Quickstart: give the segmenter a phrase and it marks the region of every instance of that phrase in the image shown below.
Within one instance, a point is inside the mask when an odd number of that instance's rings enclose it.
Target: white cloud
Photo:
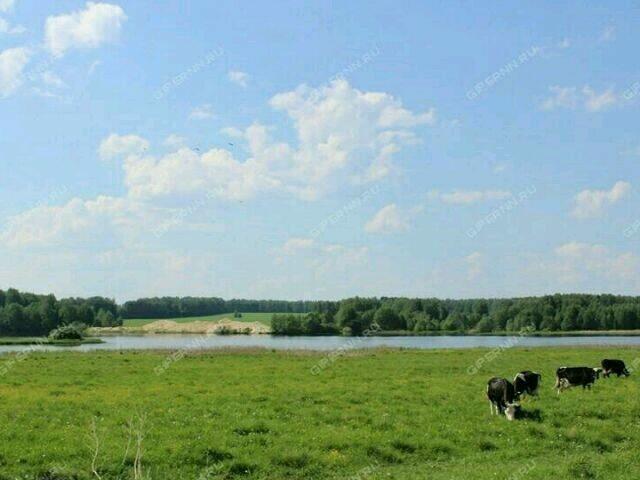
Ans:
[[[186,138],[182,136],[175,134],[169,134],[165,139],[162,144],[171,149],[178,149],[184,146],[186,142]]]
[[[0,52],[0,98],[6,97],[14,93],[23,82],[23,72],[25,67],[29,61],[31,54],[27,48],[12,48]]]
[[[408,223],[405,215],[401,213],[396,204],[389,204],[377,212],[370,221],[365,224],[365,231],[369,233],[394,233],[406,231],[408,228]]]
[[[363,182],[377,180],[392,172],[394,155],[405,145],[410,145],[416,141],[413,129],[408,126],[428,123],[430,119],[420,114],[415,115],[401,106],[399,101],[384,93],[364,93],[352,88],[343,81],[318,89],[303,86],[293,91],[274,96],[271,101],[272,108],[286,112],[293,122],[298,140],[297,145],[274,141],[271,136],[272,129],[256,123],[243,130],[225,129],[226,133],[246,143],[247,158],[236,158],[236,151],[214,148],[201,154],[185,148],[161,158],[131,156],[125,163],[126,181],[131,194],[140,198],[195,193],[207,193],[232,200],[247,199],[264,192],[283,191],[307,200],[317,199],[328,191]]]
[[[598,93],[588,86],[583,87],[583,93],[585,97],[585,108],[591,112],[598,112],[616,104],[618,102],[618,98],[612,89],[608,89],[602,93]]]
[[[16,26],[12,26],[6,19],[0,18],[0,34],[7,34],[14,35],[23,33],[27,30],[21,25]]]
[[[108,235],[119,229],[137,229],[144,225],[151,225],[149,211],[143,205],[130,201],[125,198],[117,198],[105,196],[100,196],[95,199],[87,201],[76,198],[61,206],[52,206],[42,205],[10,218],[7,227],[0,235],[2,242],[11,247],[43,246],[48,245],[67,244],[80,239],[100,241],[98,232]]]
[[[571,42],[570,39],[566,38],[565,38],[560,42],[558,44],[558,48],[563,49],[569,48],[571,46]]]
[[[296,254],[300,250],[309,249],[313,247],[315,243],[313,239],[310,238],[294,237],[289,239],[288,239],[282,247],[281,250],[284,255],[291,255]]]
[[[45,25],[45,46],[53,55],[60,56],[70,49],[79,48],[96,48],[106,43],[112,43],[118,40],[123,23],[128,19],[122,8],[117,5],[102,3],[87,2],[84,10],[77,11],[72,13],[47,17]]]
[[[295,262],[297,272],[308,268],[313,276],[328,276],[347,271],[351,268],[363,264],[368,256],[368,247],[354,247],[337,244],[323,244],[309,238],[289,238],[284,245],[275,251],[276,257],[274,257],[275,262],[281,265],[286,261]]]
[[[272,107],[286,112],[295,123],[300,145],[295,157],[299,168],[307,176],[322,179],[336,170],[345,169],[350,165],[372,158],[366,170],[356,173],[354,179],[365,182],[378,180],[393,172],[392,160],[403,144],[410,144],[416,141],[412,128],[424,124],[431,125],[435,120],[434,110],[416,114],[404,108],[399,100],[385,93],[373,92],[362,92],[352,88],[343,80],[318,89],[312,89],[303,85],[292,91],[274,96],[271,101]]]
[[[0,12],[7,12],[11,10],[14,6],[15,4],[15,0],[0,0]]]
[[[602,31],[599,37],[599,41],[602,42],[608,42],[614,39],[615,39],[616,28],[612,25],[607,25]]]
[[[273,141],[268,127],[255,124],[240,132],[246,158],[236,158],[231,151],[217,148],[201,153],[186,148],[158,157],[148,154],[149,142],[140,136],[111,134],[101,142],[98,151],[102,159],[122,158],[126,195],[122,197],[99,196],[89,200],[76,198],[60,206],[40,206],[14,216],[0,233],[0,243],[11,248],[77,246],[91,244],[93,251],[103,251],[104,243],[111,247],[132,238],[137,242],[147,241],[159,225],[183,224],[184,216],[167,205],[180,205],[184,198],[201,198],[245,199],[263,192],[275,191],[311,199],[325,192],[327,186],[337,189],[355,186],[354,179],[360,177],[381,154],[391,162],[390,148],[397,152],[413,138],[413,130],[406,126],[424,123],[425,119],[404,109],[396,99],[384,93],[364,93],[351,88],[345,81],[315,90],[306,87],[274,97],[271,105],[287,113],[293,121],[298,141],[296,146]],[[348,264],[362,263],[368,252],[366,248],[318,244],[308,239],[291,239],[286,246],[287,251],[307,254],[306,263],[315,272],[343,272]]]
[[[58,88],[62,88],[67,87],[65,83],[59,76],[54,73],[50,71],[46,71],[42,73],[41,77],[44,84],[50,87]]]
[[[215,116],[213,108],[210,104],[204,104],[193,108],[189,115],[189,119],[200,120],[204,120],[214,118]]]
[[[235,127],[226,127],[221,129],[220,128],[220,133],[227,136],[234,138],[242,138],[244,135],[243,131]]]
[[[233,83],[245,88],[247,87],[249,76],[247,73],[239,71],[228,71],[228,79]]]
[[[567,108],[571,109],[575,108],[578,102],[577,87],[570,87],[552,86],[548,88],[553,95],[542,102],[541,107],[544,110],[553,110],[557,108]]]
[[[584,190],[578,193],[573,199],[574,207],[571,213],[574,217],[582,219],[596,217],[601,215],[607,206],[615,204],[629,194],[632,186],[627,182],[617,181],[610,190]]]
[[[132,155],[140,154],[147,150],[150,146],[147,140],[136,135],[124,135],[112,134],[102,141],[99,147],[99,154],[101,159],[106,160],[121,156],[125,157]]]
[[[632,253],[613,253],[606,246],[577,242],[569,242],[556,248],[554,252],[557,260],[554,264],[555,270],[561,274],[561,280],[566,282],[577,281],[592,275],[597,275],[613,279],[637,279],[640,265],[640,257]]]
[[[327,275],[330,279],[333,274],[347,271],[356,266],[360,266],[367,261],[369,251],[367,247],[353,247],[337,244],[328,244],[318,246],[318,251],[312,254],[312,258],[310,262],[316,273],[320,275]]]
[[[600,93],[596,92],[591,86],[585,85],[580,91],[575,87],[550,86],[549,91],[553,94],[540,104],[540,109],[548,111],[562,108],[567,109],[574,109],[581,105],[587,112],[599,112],[622,102],[621,98],[616,93],[612,87]]]
[[[457,190],[447,193],[442,193],[438,191],[430,191],[427,198],[436,199],[449,204],[455,204],[466,205],[483,202],[507,199],[513,195],[510,191],[496,190],[474,191]]]

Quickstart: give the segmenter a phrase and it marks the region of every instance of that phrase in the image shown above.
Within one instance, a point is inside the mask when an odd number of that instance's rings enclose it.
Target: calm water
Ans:
[[[173,350],[207,348],[244,347],[260,347],[271,349],[331,350],[341,348],[355,348],[394,347],[421,349],[492,347],[507,347],[511,346],[526,347],[595,345],[628,346],[640,346],[640,336],[531,337],[475,336],[393,337],[274,337],[267,335],[211,336],[187,334],[162,334],[160,335],[128,336],[111,336],[101,338],[107,343],[99,344],[87,344],[74,347],[14,346],[0,346],[0,353],[28,350],[66,350],[83,351],[133,349],[169,349]]]

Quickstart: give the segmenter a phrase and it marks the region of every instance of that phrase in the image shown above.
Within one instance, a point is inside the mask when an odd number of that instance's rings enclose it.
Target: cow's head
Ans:
[[[506,417],[509,421],[513,421],[516,417],[517,414],[520,410],[520,406],[519,404],[514,402],[515,403],[507,403],[505,408],[504,413]]]
[[[602,368],[593,368],[593,370],[595,374],[596,379],[598,379],[600,378],[600,374],[604,371],[603,370]]]

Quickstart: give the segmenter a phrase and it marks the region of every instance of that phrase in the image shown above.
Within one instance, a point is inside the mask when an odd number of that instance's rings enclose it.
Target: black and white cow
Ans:
[[[514,379],[514,385],[516,397],[519,398],[527,395],[534,396],[538,396],[538,389],[541,382],[541,374],[530,371],[522,371],[517,374]]]
[[[615,374],[619,377],[622,375],[629,376],[630,374],[626,367],[624,361],[615,359],[604,359],[601,363],[604,377],[608,377],[611,373]]]
[[[584,388],[591,388],[597,378],[599,378],[599,371],[600,369],[588,367],[559,367],[556,372],[556,383],[554,388],[557,388],[557,393],[574,386],[581,386]]]
[[[506,379],[495,377],[489,380],[487,387],[487,395],[490,405],[491,414],[494,415],[494,406],[497,414],[504,413],[507,419],[511,421],[515,419],[517,413],[520,409],[520,405],[516,403],[516,397],[514,385]]]

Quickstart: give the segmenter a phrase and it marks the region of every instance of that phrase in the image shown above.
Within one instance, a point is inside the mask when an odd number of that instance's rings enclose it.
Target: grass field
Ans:
[[[170,360],[168,352],[92,353],[57,352],[32,354],[16,363],[0,381],[0,479],[86,479],[99,477],[91,473],[96,444],[95,470],[102,479],[134,478],[135,434],[126,454],[129,419],[134,418],[135,430],[143,431],[141,463],[143,478],[163,479],[338,479],[574,479],[636,479],[640,470],[640,425],[639,376],[599,380],[591,392],[574,389],[557,396],[552,389],[554,368],[563,365],[597,365],[602,357],[624,358],[629,364],[640,355],[640,349],[519,348],[506,351],[490,361],[487,349],[427,351],[393,350],[360,351],[337,357],[315,376],[309,373],[327,354],[259,351],[209,351]],[[544,374],[540,398],[522,402],[529,419],[512,422],[490,415],[485,395],[486,380],[495,374],[512,378],[517,371],[531,368]],[[487,361],[477,375],[467,373],[480,357]],[[95,418],[96,436],[91,434]],[[145,417],[143,429],[137,422]]]
[[[270,326],[271,324],[271,319],[274,313],[242,313],[242,317],[238,318],[233,318],[233,313],[226,313],[222,314],[194,317],[172,318],[162,319],[163,318],[151,319],[125,319],[123,323],[125,327],[136,327],[150,323],[159,320],[171,320],[180,323],[198,321],[218,321],[224,318],[229,318],[233,320],[247,322],[260,322]]]

